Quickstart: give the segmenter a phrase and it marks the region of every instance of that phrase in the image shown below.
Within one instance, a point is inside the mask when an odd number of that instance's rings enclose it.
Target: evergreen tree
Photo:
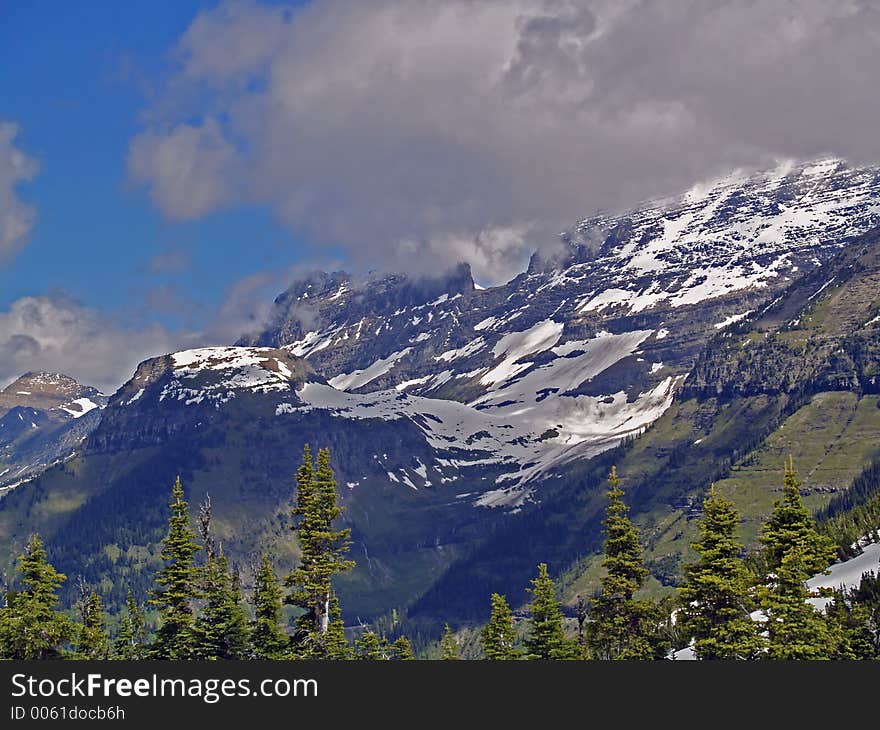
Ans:
[[[629,519],[616,467],[612,467],[609,479],[608,504],[603,524],[606,531],[604,568],[607,572],[602,581],[602,591],[593,601],[590,643],[594,657],[601,659],[651,659],[658,652],[652,640],[654,632],[652,624],[657,618],[650,602],[634,600],[634,595],[639,589],[648,573],[643,564],[638,530]]]
[[[24,553],[18,557],[17,571],[23,588],[18,591],[9,591],[5,596],[5,604],[0,610],[0,658],[21,660],[50,659],[60,657],[64,644],[73,637],[74,624],[63,614],[54,610],[58,603],[57,591],[67,578],[59,572],[47,561],[47,554],[39,535],[33,534],[29,540]]]
[[[335,592],[331,594],[328,630],[324,637],[320,658],[331,660],[348,660],[352,658],[352,652],[345,635],[344,626],[338,599]]]
[[[810,595],[805,582],[812,575],[809,566],[814,565],[815,556],[809,554],[800,544],[795,544],[784,555],[771,584],[760,588],[761,607],[766,615],[767,647],[765,658],[788,660],[824,660],[833,657],[838,641],[825,617],[807,602]]]
[[[834,559],[835,549],[829,538],[819,533],[809,512],[803,504],[800,493],[802,484],[794,468],[793,458],[785,465],[783,495],[782,499],[775,503],[773,512],[768,520],[764,523],[761,537],[762,555],[767,572],[773,575],[781,565],[784,558],[794,547],[798,546],[806,571],[811,575],[824,571]]]
[[[519,656],[515,648],[516,637],[513,622],[513,615],[505,597],[497,593],[493,593],[491,597],[491,610],[489,620],[481,632],[481,639],[485,655],[490,660],[513,660]]]
[[[282,593],[267,555],[263,554],[259,571],[256,576],[253,595],[254,619],[251,623],[250,642],[252,655],[258,659],[282,659],[289,648],[289,637],[281,628],[282,605]]]
[[[698,659],[755,659],[759,644],[758,630],[750,615],[753,606],[750,598],[751,576],[740,556],[741,546],[734,535],[740,518],[733,504],[718,493],[713,486],[703,505],[703,517],[699,525],[700,539],[691,545],[700,557],[699,562],[685,566],[685,582],[679,588],[680,607],[677,618],[686,634],[693,639],[694,650]]]
[[[169,531],[162,543],[161,557],[166,564],[158,573],[155,580],[158,588],[154,589],[149,603],[159,609],[161,623],[151,650],[152,657],[158,659],[190,659],[196,655],[196,638],[194,630],[194,615],[192,603],[198,594],[197,584],[198,571],[194,563],[194,555],[200,549],[190,526],[188,507],[179,476],[174,483],[170,504]]]
[[[445,624],[444,633],[440,643],[441,660],[460,660],[460,647],[449,625]]]
[[[82,623],[76,626],[76,639],[75,656],[80,659],[93,660],[99,660],[108,659],[110,654],[110,641],[106,629],[105,618],[102,601],[100,595],[93,591],[89,592],[83,591],[83,595],[80,605],[80,611]]]
[[[401,636],[391,644],[392,656],[394,660],[401,661],[415,659],[411,643],[406,636]]]
[[[387,640],[371,630],[367,630],[355,641],[356,659],[375,661],[388,659],[387,652]]]
[[[204,594],[205,606],[195,625],[195,634],[197,638],[196,654],[198,658],[234,660],[247,658],[248,650],[248,642],[249,636],[247,616],[244,608],[239,576],[237,571],[231,571],[228,560],[225,556],[209,559],[205,567],[206,585]]]
[[[549,574],[545,562],[538,565],[538,575],[532,582],[532,588],[528,589],[532,596],[532,601],[529,606],[531,617],[529,632],[525,640],[526,658],[532,660],[554,660],[575,659],[579,657],[578,645],[565,636],[561,608],[555,596],[555,585]]]
[[[328,449],[321,449],[318,454],[317,467],[313,464],[310,448],[307,444],[304,449],[303,460],[297,474],[297,498],[293,514],[296,520],[295,526],[301,549],[301,564],[286,578],[285,584],[293,589],[286,602],[302,607],[306,612],[298,633],[300,644],[306,644],[305,652],[313,656],[323,656],[326,652],[326,636],[330,628],[330,608],[332,593],[332,580],[335,575],[353,568],[355,562],[345,559],[350,547],[350,529],[333,530],[333,524],[340,516],[343,510],[337,503],[337,487]]]
[[[837,644],[835,635],[827,620],[806,601],[812,596],[805,583],[815,573],[825,570],[834,558],[835,548],[829,539],[817,532],[814,522],[802,502],[800,495],[801,484],[791,459],[785,468],[783,496],[774,506],[774,511],[764,525],[761,537],[763,562],[767,573],[764,584],[759,591],[760,605],[766,616],[767,647],[766,659],[827,659],[833,655]]]
[[[120,622],[120,628],[114,646],[115,658],[122,660],[141,660],[146,658],[145,641],[145,621],[139,606],[129,591],[126,602],[126,611]]]

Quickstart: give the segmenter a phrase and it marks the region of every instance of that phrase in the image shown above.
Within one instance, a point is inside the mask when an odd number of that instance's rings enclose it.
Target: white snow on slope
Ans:
[[[547,410],[547,404],[539,402],[539,396],[550,391],[564,393],[575,388],[580,384],[594,377],[615,363],[632,354],[639,345],[652,334],[654,330],[640,330],[617,335],[605,332],[591,340],[565,344],[553,349],[554,353],[564,355],[533,369],[521,378],[488,393],[475,401],[474,405],[489,407],[513,400],[519,403],[527,403],[539,410]],[[531,362],[517,364],[518,372],[531,367]],[[523,411],[516,408],[515,416],[520,417]],[[580,350],[581,354],[568,357],[568,354]],[[561,324],[556,335],[556,340],[561,330]],[[542,347],[535,352],[543,351],[547,347]],[[480,380],[485,382],[488,375]]]
[[[451,361],[469,356],[483,349],[487,345],[481,336],[461,348],[453,349],[444,352],[439,355],[434,357],[435,361],[451,362]]]
[[[339,374],[328,381],[332,386],[341,390],[355,390],[389,372],[399,360],[406,356],[413,349],[408,347],[401,351],[395,352],[383,359],[379,359],[363,370],[356,370],[349,374]]]
[[[66,406],[62,406],[61,410],[63,410],[75,418],[81,417],[92,410],[100,407],[95,403],[86,397],[85,397],[74,400]],[[78,406],[75,408],[71,408],[72,405]]]
[[[830,567],[828,575],[816,575],[807,582],[807,586],[812,590],[816,590],[820,588],[838,588],[842,585],[848,588],[858,587],[862,574],[872,571],[876,574],[880,571],[880,543],[873,543],[864,547],[862,554],[844,562],[835,564]],[[825,598],[813,598],[808,601],[818,608],[824,608],[829,601]]]
[[[285,362],[279,360],[272,348],[214,347],[177,352],[172,355],[174,379],[163,388],[159,400],[171,399],[182,401],[187,405],[206,401],[213,402],[217,407],[235,397],[235,392],[242,390],[257,392],[284,391],[291,388],[292,372]],[[206,382],[203,377],[197,384],[195,380],[207,373],[212,373],[216,376]],[[136,395],[128,403],[134,402],[140,396]]]
[[[516,362],[527,355],[539,353],[552,347],[558,342],[563,330],[564,324],[550,320],[543,320],[526,330],[505,335],[498,340],[493,349],[493,355],[497,358],[503,356],[503,360],[480,379],[481,384],[490,386],[508,380],[530,366]]]
[[[732,315],[717,323],[713,325],[715,329],[722,329],[741,320],[751,314],[753,310],[748,311],[740,314],[736,314]]]
[[[604,396],[564,395],[632,353],[654,331],[642,330],[615,335],[605,332],[590,340],[559,348],[570,356],[560,356],[538,367],[531,361],[518,364],[530,371],[469,404],[408,394],[399,385],[393,389],[363,394],[345,392],[328,385],[309,383],[298,394],[307,408],[329,410],[339,417],[362,419],[379,418],[387,420],[409,419],[423,432],[429,444],[440,452],[456,451],[453,466],[459,469],[490,464],[502,466],[505,472],[499,479],[505,486],[476,500],[478,505],[517,507],[530,493],[524,485],[553,468],[578,458],[587,458],[616,445],[625,436],[642,431],[671,405],[674,391],[682,376],[666,379],[630,400],[624,391]],[[528,331],[533,336],[510,338],[498,353],[542,352],[558,340],[561,326],[551,328],[545,323]]]

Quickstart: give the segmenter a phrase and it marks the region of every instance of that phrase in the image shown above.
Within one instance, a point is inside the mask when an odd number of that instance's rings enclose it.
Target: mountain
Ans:
[[[81,385],[70,377],[59,373],[28,372],[0,391],[0,494],[39,474],[49,466],[69,457],[75,449],[98,424],[101,410],[107,404],[107,398],[94,388]]]
[[[771,299],[793,279],[823,264],[853,237],[880,224],[880,177],[875,169],[851,169],[839,161],[825,160],[801,166],[784,165],[766,174],[748,178],[733,175],[624,216],[587,218],[566,235],[564,249],[546,260],[535,255],[527,271],[504,286],[482,291],[475,287],[467,267],[460,266],[444,279],[412,281],[401,275],[357,283],[343,273],[318,274],[295,284],[277,299],[272,325],[263,333],[240,343],[283,347],[309,360],[335,390],[313,388],[304,396],[314,406],[345,417],[417,418],[437,401],[448,412],[450,401],[463,404],[447,431],[444,417],[434,412],[429,436],[466,441],[471,460],[496,462],[504,473],[500,488],[478,498],[478,503],[514,507],[533,497],[533,484],[556,467],[595,455],[643,429],[665,412],[703,345],[718,332]],[[466,453],[444,477],[451,480],[466,472],[469,457]],[[407,474],[420,487],[429,479]]]
[[[809,433],[811,454],[850,455],[851,465],[830,475],[811,505],[848,485],[877,443],[871,389],[876,378],[873,332],[876,235],[867,232],[880,225],[880,172],[826,160],[747,177],[733,175],[626,214],[585,219],[565,234],[559,250],[533,257],[528,270],[502,286],[480,289],[465,265],[430,280],[397,275],[357,279],[341,272],[313,274],[278,296],[269,328],[232,346],[195,350],[149,359],[110,400],[78,454],[0,500],[0,545],[12,556],[32,529],[42,531],[61,570],[105,585],[112,605],[120,604],[129,585],[141,591],[156,567],[168,489],[179,473],[194,503],[210,493],[224,550],[242,562],[267,549],[284,573],[297,556],[288,529],[294,474],[304,442],[331,448],[359,568],[339,583],[344,607],[351,618],[371,618],[394,607],[424,621],[479,617],[492,590],[519,599],[539,559],[564,575],[570,596],[594,584],[605,479],[611,463],[617,463],[636,515],[646,531],[655,589],[674,585],[690,523],[707,485],[762,463],[764,484],[772,484],[780,433]],[[752,527],[773,498],[753,474],[744,495]],[[807,431],[803,410],[813,408],[823,428]]]

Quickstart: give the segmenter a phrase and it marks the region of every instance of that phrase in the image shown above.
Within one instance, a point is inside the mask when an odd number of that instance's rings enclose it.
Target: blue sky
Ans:
[[[40,164],[36,178],[18,187],[22,198],[36,208],[36,223],[23,250],[0,269],[0,309],[22,297],[63,291],[84,304],[115,312],[128,320],[152,319],[171,327],[198,326],[216,310],[232,283],[257,271],[283,268],[301,259],[301,239],[275,223],[270,211],[258,206],[238,206],[195,221],[167,221],[151,203],[144,189],[131,183],[126,174],[126,153],[152,93],[173,66],[169,50],[201,9],[214,4],[184,0],[160,2],[142,0],[65,2],[32,0],[3,4],[0,14],[0,119],[18,124],[17,148]],[[161,300],[172,295],[193,301],[186,307],[162,307]]]

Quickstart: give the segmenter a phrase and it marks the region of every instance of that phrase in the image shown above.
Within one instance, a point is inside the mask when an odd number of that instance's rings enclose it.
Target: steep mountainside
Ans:
[[[32,372],[23,375],[0,392],[0,494],[9,489],[40,473],[49,466],[69,456],[100,421],[100,412],[108,399],[94,388],[81,385],[66,375],[56,373]]]
[[[467,407],[455,410],[452,436],[481,448],[479,462],[492,459],[506,471],[497,491],[481,497],[478,504],[515,507],[535,495],[533,486],[556,467],[595,455],[643,429],[665,412],[703,345],[718,332],[772,299],[794,278],[821,265],[852,237],[880,223],[880,177],[875,169],[852,170],[835,160],[799,166],[786,165],[754,178],[729,177],[628,215],[584,220],[566,236],[566,248],[552,260],[533,259],[528,271],[505,285],[488,290],[476,288],[465,266],[443,280],[415,281],[395,276],[358,285],[344,274],[318,274],[295,285],[277,299],[273,326],[248,343],[283,347],[309,360],[337,392],[315,388],[304,397],[314,406],[347,418],[367,414],[416,419],[427,412],[439,417],[437,436],[450,437],[443,414],[453,400]],[[430,480],[409,475],[419,487]],[[466,455],[455,468],[467,469]]]
[[[610,464],[617,463],[648,540],[655,586],[674,583],[693,514],[708,483],[763,464],[766,480],[743,480],[744,510],[754,526],[771,500],[776,454],[793,447],[784,436],[798,427],[814,472],[849,453],[853,468],[831,471],[813,503],[848,484],[877,443],[876,404],[876,237],[861,234],[880,223],[880,175],[826,160],[745,179],[730,177],[625,216],[589,219],[567,233],[564,249],[551,259],[534,257],[528,270],[500,288],[479,289],[465,266],[433,281],[392,276],[359,282],[344,274],[315,274],[279,296],[272,327],[235,347],[208,348],[153,358],[112,397],[97,427],[74,457],[0,500],[0,547],[13,556],[33,528],[43,532],[61,570],[102,584],[116,606],[129,586],[142,590],[156,566],[169,485],[179,473],[194,503],[210,493],[225,551],[243,562],[268,549],[283,573],[296,555],[288,529],[295,471],[304,442],[331,447],[359,568],[339,584],[349,617],[368,618],[396,607],[417,618],[481,616],[494,589],[520,599],[538,560],[548,561],[556,574],[566,568],[571,593],[593,586],[605,481]],[[814,408],[824,429],[808,429],[804,409]]]

